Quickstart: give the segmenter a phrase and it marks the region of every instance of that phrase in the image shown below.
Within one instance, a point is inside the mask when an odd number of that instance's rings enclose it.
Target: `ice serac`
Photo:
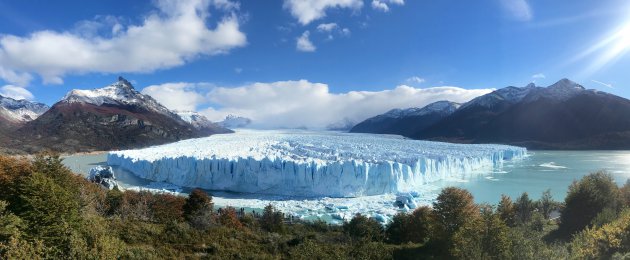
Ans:
[[[350,197],[412,191],[428,183],[450,177],[457,177],[501,165],[506,160],[518,159],[526,155],[526,148],[502,145],[470,145],[411,140],[396,136],[323,132],[291,131],[263,131],[243,130],[231,135],[218,135],[136,150],[117,151],[108,153],[108,164],[118,166],[131,172],[140,177],[160,182],[167,182],[186,187],[197,187],[214,190],[300,196]]]

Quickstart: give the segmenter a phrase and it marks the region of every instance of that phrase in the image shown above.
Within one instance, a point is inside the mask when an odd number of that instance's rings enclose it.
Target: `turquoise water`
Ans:
[[[513,197],[519,196],[522,192],[528,192],[532,198],[538,198],[546,189],[551,189],[552,194],[556,200],[563,200],[569,185],[574,181],[589,173],[597,171],[604,170],[612,174],[616,182],[621,186],[630,176],[630,151],[530,151],[528,157],[524,159],[507,163],[493,171],[460,178],[440,181],[432,184],[438,188],[450,186],[465,188],[473,194],[477,202],[496,204],[499,200],[502,193]],[[106,160],[106,154],[96,155],[74,155],[65,157],[64,162],[72,171],[85,175],[94,166],[104,164]],[[151,183],[127,172],[115,169],[119,183],[125,186],[142,186]]]
[[[563,200],[571,183],[589,173],[604,170],[611,174],[619,186],[623,185],[630,177],[630,151],[530,151],[528,157],[522,160],[507,163],[501,168],[489,173],[456,180],[448,180],[435,183],[438,187],[453,186],[467,189],[474,195],[477,202],[496,204],[500,199],[501,194],[505,194],[514,198],[527,191],[531,198],[539,198],[543,191],[549,189],[556,200]]]

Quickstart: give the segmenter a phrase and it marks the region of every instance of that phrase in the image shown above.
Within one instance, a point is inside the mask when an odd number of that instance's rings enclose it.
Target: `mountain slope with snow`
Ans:
[[[197,129],[204,132],[209,132],[210,134],[215,133],[231,133],[234,132],[230,130],[221,126],[217,123],[212,122],[203,115],[197,112],[191,111],[175,111],[176,114],[183,120],[187,122]]]
[[[369,133],[392,134],[397,134],[407,136],[418,132],[456,111],[460,107],[459,103],[447,101],[439,101],[430,104],[422,108],[394,109],[387,112],[387,113],[364,120],[350,129],[350,132],[357,133]]]
[[[8,97],[0,96],[0,118],[7,121],[11,123],[23,123],[34,120],[48,110],[50,108],[46,105],[41,103],[24,100],[16,100]]]
[[[24,145],[26,150],[31,151],[46,149],[68,152],[132,148],[165,143],[217,133],[225,133],[230,131],[221,127],[212,130],[199,130],[149,96],[141,94],[128,81],[121,77],[117,82],[102,88],[90,90],[72,90],[60,101],[55,104],[45,113],[36,119],[27,123],[16,132]]]
[[[412,135],[413,138],[468,143],[504,143],[542,149],[630,149],[630,100],[600,91],[586,89],[582,86],[567,79],[563,79],[545,88],[529,85],[523,88],[508,87],[474,99],[464,105],[453,114],[429,127]]]

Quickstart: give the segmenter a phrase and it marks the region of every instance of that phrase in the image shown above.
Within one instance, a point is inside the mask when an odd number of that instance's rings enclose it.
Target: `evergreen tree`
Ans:
[[[516,223],[516,213],[513,202],[509,196],[502,194],[501,199],[497,207],[497,213],[502,220],[509,226],[514,226]]]
[[[516,223],[519,224],[523,224],[528,223],[531,219],[532,214],[535,209],[535,207],[534,203],[529,197],[526,191],[515,201],[514,206],[516,217]]]

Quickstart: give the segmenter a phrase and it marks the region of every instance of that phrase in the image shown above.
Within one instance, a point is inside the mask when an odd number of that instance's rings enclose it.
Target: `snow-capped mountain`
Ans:
[[[581,85],[567,79],[563,79],[547,87],[537,87],[531,84],[523,88],[511,87],[504,88],[474,99],[460,107],[456,112],[422,131],[410,135],[411,138],[460,142],[485,143],[502,143],[519,145],[531,148],[558,149],[630,149],[630,100],[600,91],[586,89]]]
[[[393,109],[384,114],[369,118],[353,127],[349,132],[364,133],[375,133],[408,135],[420,131],[441,119],[453,113],[459,108],[461,104],[448,101],[438,101],[421,108]]]
[[[477,97],[470,101],[463,104],[462,109],[469,107],[475,106],[479,106],[483,107],[490,108],[496,107],[502,104],[508,105],[517,103],[523,100],[529,94],[543,88],[538,87],[533,83],[531,83],[526,86],[521,88],[519,87],[510,86],[505,88],[499,89],[488,94]]]
[[[197,112],[191,111],[174,111],[183,120],[187,122],[197,129],[204,131],[210,131],[216,133],[226,133],[231,132],[221,126],[217,123],[212,122],[203,115]]]
[[[452,113],[459,108],[461,104],[449,101],[438,101],[425,106],[426,107],[418,108],[397,109],[393,109],[389,111],[382,115],[377,116],[369,119],[376,119],[380,117],[399,118],[415,116],[421,116],[434,113],[439,113],[448,114]]]
[[[145,95],[135,90],[131,83],[122,77],[119,77],[117,82],[105,87],[89,90],[83,90],[75,89],[67,93],[60,102],[69,103],[77,103],[90,104],[98,106],[127,106],[131,107],[135,106],[140,107],[148,111],[153,111],[170,117],[179,118],[177,115],[159,103],[149,95]]]
[[[166,143],[189,138],[205,136],[210,134],[231,132],[221,127],[198,129],[159,103],[154,99],[135,90],[131,83],[121,77],[116,82],[105,87],[91,90],[72,90],[60,101],[55,104],[45,113],[36,119],[27,123],[16,132],[34,151],[42,148],[68,152],[76,151],[107,150],[140,147],[150,145]]]
[[[10,123],[16,123],[18,124],[27,122],[35,119],[41,115],[50,108],[46,105],[41,103],[28,101],[29,100],[16,100],[8,97],[0,96],[0,119],[4,119]]]
[[[230,114],[222,121],[218,122],[218,124],[226,128],[231,128],[229,129],[238,128],[243,128],[249,126],[252,122],[252,120],[248,118],[239,116],[232,115]]]

